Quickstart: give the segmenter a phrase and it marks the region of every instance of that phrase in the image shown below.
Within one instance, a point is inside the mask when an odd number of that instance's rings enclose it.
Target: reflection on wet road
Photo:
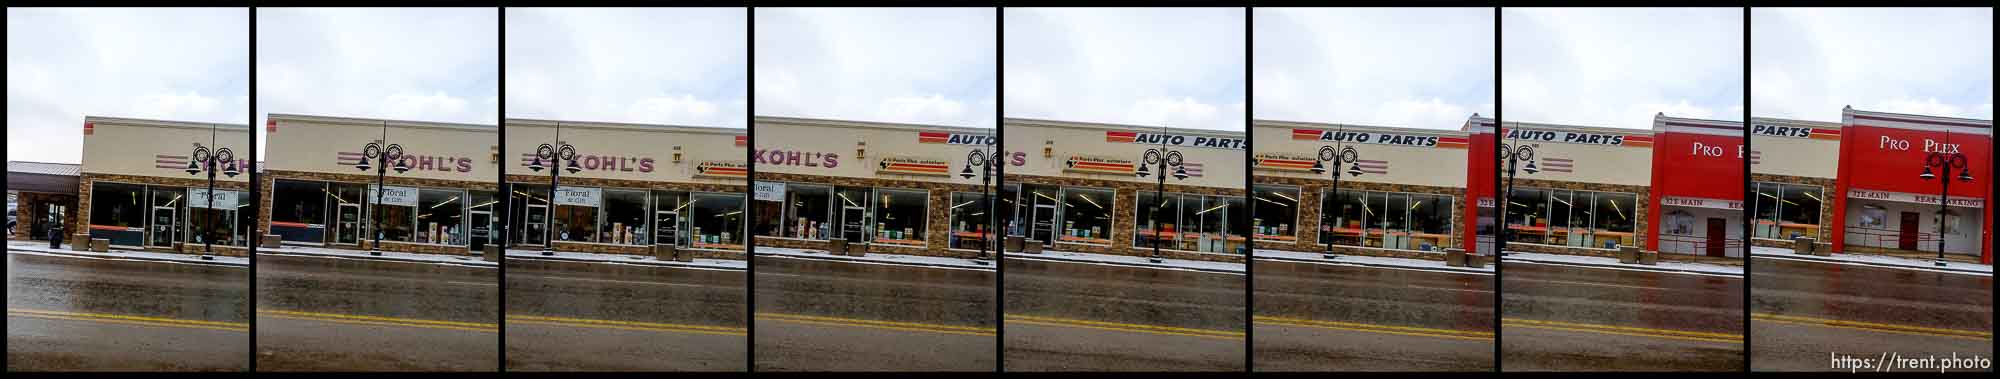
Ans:
[[[1245,367],[1245,275],[1235,274],[1061,262],[1008,257],[1005,261],[1005,369],[1010,372],[1025,371],[1242,371]]]
[[[1887,352],[1907,357],[1974,355],[1992,358],[1992,276],[1767,258],[1759,258],[1752,263],[1752,371],[1849,371],[1830,367],[1831,354],[1849,355],[1873,359]]]
[[[1257,371],[1490,371],[1494,363],[1493,343],[1494,275],[1258,260],[1255,267],[1256,334],[1253,349]]]
[[[1743,281],[1741,277],[1608,269],[1502,261],[1502,371],[1739,371],[1743,369]]]
[[[8,253],[7,350],[9,371],[59,371],[82,370],[139,371],[248,371],[248,269],[243,267],[46,256]]]
[[[995,273],[991,270],[940,268],[766,256],[756,257],[756,370],[761,371],[955,371],[990,372],[996,369]]]
[[[273,255],[265,254],[256,258],[258,297],[256,360],[258,371],[494,371],[498,369],[498,269],[486,267]]]
[[[664,267],[638,265],[509,259],[507,274],[507,363],[509,371],[747,371],[746,288],[747,272],[740,270]]]

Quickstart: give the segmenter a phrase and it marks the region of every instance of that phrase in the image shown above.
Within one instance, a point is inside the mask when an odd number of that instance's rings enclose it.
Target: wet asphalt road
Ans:
[[[1744,368],[1742,337],[1744,332],[1743,283],[1742,278],[1510,262],[1501,267],[1502,294],[1501,371],[1739,371]]]
[[[248,269],[241,267],[56,257],[11,253],[7,254],[7,371],[248,371]]]
[[[1992,358],[1993,277],[1779,259],[1760,258],[1752,262],[1752,349],[1751,368],[1755,371],[1829,371],[1833,353],[1874,360],[1887,351],[1907,357],[1969,355]]]
[[[990,372],[996,369],[995,271],[801,259],[767,255],[755,257],[756,371],[957,371]]]
[[[662,267],[637,265],[567,262],[512,258],[507,260],[507,359],[508,371],[747,371],[746,296],[747,272],[738,270]]]
[[[1004,260],[1005,312],[1005,371],[1241,371],[1245,369],[1246,275],[1034,260],[1009,256]]]
[[[1494,366],[1494,275],[1257,260],[1254,266],[1256,327],[1253,343],[1254,371],[1490,371]]]
[[[257,371],[498,371],[499,269],[450,265],[274,255],[257,256]]]

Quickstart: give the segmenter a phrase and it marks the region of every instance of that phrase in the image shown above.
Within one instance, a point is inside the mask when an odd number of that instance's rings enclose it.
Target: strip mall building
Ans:
[[[745,163],[747,139],[745,129],[591,122],[506,119],[509,188],[507,211],[514,215],[508,238],[517,248],[549,245],[556,251],[647,255],[655,245],[671,245],[704,258],[743,259],[746,239],[745,195],[748,173]],[[574,159],[559,161],[536,155],[542,145],[553,147],[566,145],[574,149]],[[552,202],[550,192],[551,175],[560,172]]]
[[[1157,239],[1162,255],[1171,258],[1243,262],[1252,230],[1251,211],[1243,192],[1247,146],[1244,133],[1217,131],[1023,119],[1005,119],[1004,147],[1011,151],[1001,203],[1006,209],[1003,228],[1010,234],[1041,243],[1051,250],[1140,256],[1151,255]],[[1173,168],[1144,167],[1144,154],[1162,145],[1183,155],[1185,179],[1173,178]],[[1159,175],[1167,175],[1164,199],[1157,194]],[[1164,205],[1155,217],[1154,205]]]
[[[1841,123],[1759,118],[1753,120],[1755,155],[1752,180],[1757,192],[1754,244],[1789,247],[1793,236],[1809,236],[1829,243],[1836,252],[1855,253],[1935,255],[1941,240],[1948,255],[1977,256],[1981,263],[1992,264],[1992,211],[1988,205],[1992,195],[1992,121],[1862,111],[1844,108]],[[1964,154],[1968,167],[1947,172],[1923,167],[1931,152]],[[1940,197],[1944,180],[1952,180],[1948,200]],[[1948,201],[1948,208],[1940,215],[1939,201]],[[1971,180],[1960,180],[1961,173],[1969,175]],[[1929,171],[1934,178],[1920,177]]]
[[[482,125],[280,114],[270,114],[266,126],[266,162],[260,184],[266,199],[258,218],[261,229],[280,236],[285,244],[360,249],[379,236],[384,251],[469,255],[472,239],[489,244],[497,223],[497,127]],[[378,161],[365,159],[365,147],[372,142],[401,147],[401,160],[391,161],[382,186],[376,185]]]
[[[837,239],[867,246],[867,252],[916,255],[970,257],[977,256],[982,232],[997,233],[989,224],[978,176],[964,178],[969,153],[992,144],[992,129],[758,116],[754,122],[756,130],[752,230],[757,246],[825,250]],[[1006,162],[1010,171],[1025,163],[1026,154],[1012,154],[993,163]]]
[[[1475,115],[1458,130],[1422,129],[1257,120],[1253,126],[1255,142],[1251,229],[1259,248],[1314,252],[1332,249],[1335,253],[1383,255],[1441,259],[1444,249],[1461,248],[1476,254],[1492,251],[1491,239],[1480,240],[1478,235],[1494,236],[1493,168],[1490,157],[1493,153],[1493,120]],[[1352,147],[1358,160],[1340,166],[1320,157],[1322,147],[1340,151]],[[1341,174],[1337,194],[1330,176]]]
[[[1505,210],[1509,250],[1608,256],[1624,245],[1669,254],[1721,257],[1743,257],[1743,168],[1744,150],[1742,122],[1685,119],[1656,115],[1651,130],[1508,122],[1503,125],[1502,143],[1508,146],[1532,146],[1534,157],[1518,163]],[[1499,162],[1503,183],[1507,162]]]
[[[149,120],[90,116],[83,120],[83,153],[78,175],[76,224],[89,226],[87,232],[69,228],[66,234],[87,233],[92,238],[108,239],[112,246],[135,249],[170,251],[183,243],[199,250],[205,235],[212,236],[215,252],[228,255],[244,255],[250,242],[247,191],[251,162],[248,126]],[[207,172],[190,173],[192,154],[198,148],[231,150],[237,176],[216,175],[214,200],[209,202]],[[216,170],[227,169],[230,163],[217,164]]]

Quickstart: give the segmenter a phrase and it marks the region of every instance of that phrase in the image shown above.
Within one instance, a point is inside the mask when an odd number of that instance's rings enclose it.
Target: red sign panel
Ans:
[[[1942,189],[1939,180],[1948,179],[1953,180],[1950,196],[1986,198],[1991,175],[1991,137],[1985,135],[1931,131],[1870,126],[1858,124],[1843,129],[1840,163],[1843,177],[1851,188],[1907,193],[1936,194]],[[1966,168],[1953,170],[1949,174],[1933,168],[1934,179],[1924,181],[1920,177],[1927,159],[1932,152],[1944,154],[1958,153],[1965,156]],[[1966,169],[1970,170],[1973,179],[1970,183],[1957,181],[1959,174]],[[1795,157],[1799,159],[1815,159],[1811,157]]]
[[[1744,197],[1743,191],[1745,147],[1741,136],[1674,132],[1666,132],[1655,135],[1651,188],[1655,198],[1668,196],[1742,201]]]

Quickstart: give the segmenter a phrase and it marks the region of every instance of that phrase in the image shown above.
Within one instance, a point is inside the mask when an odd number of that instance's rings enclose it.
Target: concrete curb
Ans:
[[[245,268],[250,266],[250,262],[237,263],[225,261],[201,260],[195,255],[188,258],[170,258],[134,255],[123,255],[116,253],[105,253],[20,249],[19,250],[10,248],[9,251],[17,251],[41,255],[78,258],[134,260],[141,261],[192,264]]]
[[[406,263],[413,263],[460,266],[478,268],[499,268],[499,264],[492,262],[486,262],[482,260],[457,262],[452,262],[436,260],[414,259],[391,256],[354,255],[340,254],[332,254],[292,251],[260,251],[256,254],[263,255],[284,256],[318,258],[338,258],[362,260],[383,261]]]
[[[1056,261],[1079,263],[1111,265],[1132,267],[1166,269],[1172,269],[1241,275],[1247,273],[1243,270],[1227,270],[1210,268],[1173,265],[1135,262],[1119,262],[1062,257],[1045,253],[1039,254],[1007,253],[1006,256],[1026,259]]]
[[[1784,259],[1832,263],[1856,264],[1887,268],[1928,270],[1991,276],[1993,273],[1989,271],[1980,271],[1936,266],[1895,264],[1889,263],[1839,259],[1810,255],[1788,254],[1763,254],[1751,253],[1752,258]]]
[[[946,264],[922,262],[912,262],[870,259],[847,256],[808,254],[757,253],[754,255],[784,258],[823,260],[862,263],[883,264],[926,267],[956,269],[969,269],[993,271],[997,267],[990,262],[984,265],[976,264]]]
[[[1511,261],[1529,263],[1581,266],[1603,268],[1674,273],[1745,277],[1746,275],[1742,273],[1733,274],[1707,271],[1663,268],[1655,266],[1644,266],[1620,264],[1606,264],[1551,260],[1532,259],[1513,257],[1501,257],[1500,262]]]
[[[1488,269],[1476,269],[1455,267],[1443,265],[1441,260],[1439,266],[1420,266],[1400,265],[1351,261],[1316,259],[1303,259],[1280,257],[1259,256],[1252,259],[1257,260],[1262,260],[1295,263],[1312,264],[1338,264],[1399,269],[1475,274],[1494,274],[1495,271]]]
[[[739,267],[697,264],[674,261],[661,261],[650,259],[620,260],[610,260],[574,257],[560,255],[544,256],[538,253],[522,254],[510,254],[503,255],[503,262],[511,259],[553,261],[602,264],[624,264],[659,267],[678,268],[709,269],[747,271],[747,267]]]

